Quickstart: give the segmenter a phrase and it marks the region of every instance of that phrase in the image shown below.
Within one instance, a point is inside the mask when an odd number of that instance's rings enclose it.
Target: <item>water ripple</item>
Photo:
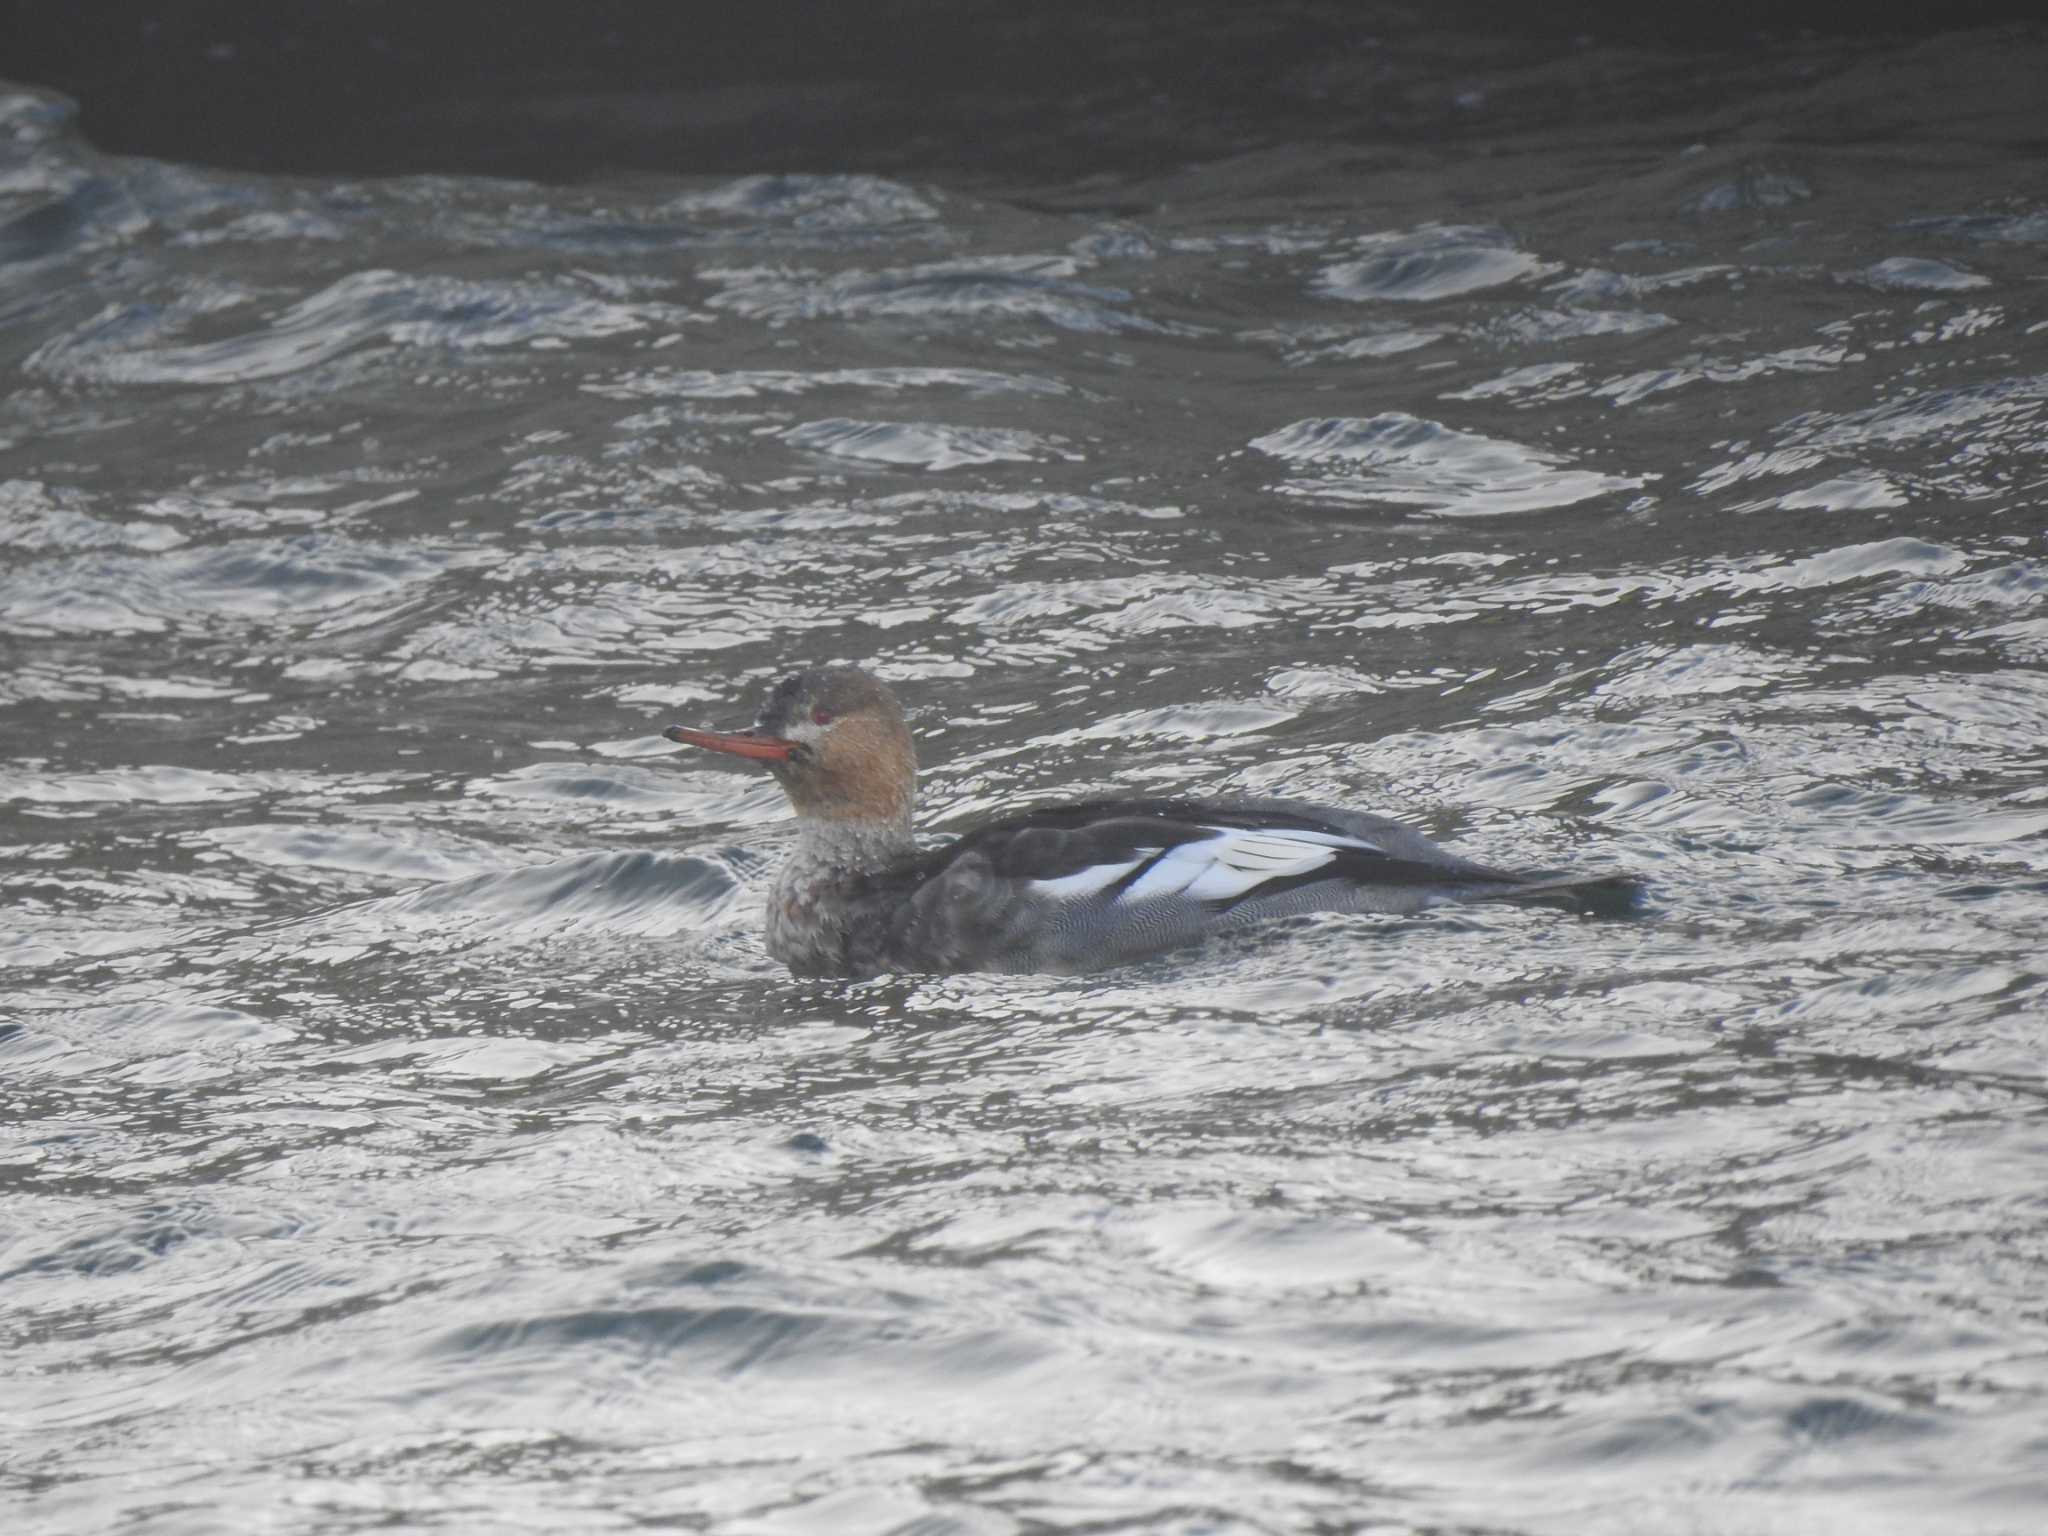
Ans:
[[[430,349],[530,345],[602,337],[685,321],[686,314],[660,306],[624,305],[535,284],[480,283],[371,270],[347,275],[242,335],[204,343],[166,344],[165,339],[203,315],[213,316],[238,304],[235,296],[205,299],[187,292],[168,306],[112,307],[83,326],[44,343],[27,360],[27,369],[69,381],[117,384],[228,384],[272,378],[310,368],[370,344]]]
[[[1390,412],[1367,418],[1322,418],[1299,421],[1253,440],[1250,447],[1311,472],[1289,480],[1279,488],[1284,494],[1334,502],[1386,502],[1456,516],[1490,515],[1554,508],[1642,486],[1648,477],[1622,477],[1566,468],[1558,456],[1513,442],[1460,431],[1404,413]]]
[[[1517,248],[1506,232],[1496,228],[1456,225],[1434,226],[1363,237],[1354,243],[1354,255],[1323,265],[1314,282],[1317,291],[1330,297],[1353,301],[1390,300],[1412,302],[1438,300],[1546,275],[1558,267]]]
[[[176,624],[226,620],[257,622],[313,618],[346,605],[352,622],[362,622],[365,599],[382,603],[434,578],[450,563],[453,554],[420,544],[378,546],[337,534],[309,534],[290,539],[248,540],[176,549],[158,554],[93,554],[49,559],[0,577],[0,629],[21,635],[162,633]]]
[[[1119,290],[1096,288],[1076,281],[1079,269],[1071,257],[1022,255],[929,263],[881,271],[803,272],[780,268],[717,268],[700,274],[722,286],[709,302],[713,308],[767,323],[866,318],[963,322],[1029,320],[1081,333],[1150,328],[1150,323],[1122,308],[1131,296]]]
[[[921,422],[881,422],[828,418],[798,424],[781,434],[791,446],[835,457],[873,464],[907,466],[935,470],[1010,462],[1029,463],[1052,455],[1072,459],[1079,456],[1063,450],[1058,439],[1021,430],[989,427],[963,427]]]

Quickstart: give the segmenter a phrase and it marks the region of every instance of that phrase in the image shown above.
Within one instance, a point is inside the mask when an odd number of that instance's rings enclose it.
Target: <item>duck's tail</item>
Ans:
[[[1636,914],[1642,907],[1646,883],[1635,875],[1613,874],[1600,876],[1530,876],[1521,883],[1475,894],[1477,899],[1557,907],[1590,917],[1622,917]]]

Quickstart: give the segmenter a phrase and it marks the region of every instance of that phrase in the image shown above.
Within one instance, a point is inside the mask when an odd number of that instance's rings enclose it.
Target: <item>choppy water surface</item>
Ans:
[[[2034,106],[1967,88],[2014,37],[1939,40],[1654,131],[1580,121],[1447,147],[1296,147],[1144,182],[1012,190],[826,174],[551,187],[478,179],[282,181],[95,155],[47,96],[7,94],[0,327],[0,680],[6,1486],[37,1531],[691,1528],[735,1532],[2039,1530],[2048,1518],[2048,1127],[2041,1045],[2048,992],[2048,226]],[[772,785],[659,740],[666,722],[740,723],[775,674],[817,659],[869,660],[902,686],[925,745],[927,821],[957,827],[998,804],[1102,791],[1278,792],[1391,811],[1496,862],[1642,870],[1655,885],[1644,921],[1598,924],[1515,910],[1301,921],[1241,943],[1099,977],[792,982],[762,955],[755,906],[787,829]]]

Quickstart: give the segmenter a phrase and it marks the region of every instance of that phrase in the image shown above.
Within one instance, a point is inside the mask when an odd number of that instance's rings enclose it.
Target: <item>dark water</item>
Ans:
[[[707,1530],[738,1533],[2038,1531],[2048,1520],[2048,1126],[2041,1044],[2048,985],[2048,215],[2040,108],[2006,34],[1937,38],[1636,126],[1518,107],[1513,132],[1442,145],[1293,144],[1148,179],[1012,188],[845,175],[611,179],[569,189],[479,178],[288,181],[96,154],[47,95],[0,96],[0,646],[1,1007],[0,1468],[19,1530]],[[1285,793],[1398,813],[1490,861],[1645,872],[1651,915],[1608,925],[1513,910],[1308,921],[1103,977],[792,982],[763,957],[755,906],[787,830],[772,786],[662,742],[662,724],[742,722],[775,674],[820,659],[872,661],[913,707],[934,829],[1016,801],[1114,790]],[[1586,62],[1611,82],[1662,65],[1621,50]]]

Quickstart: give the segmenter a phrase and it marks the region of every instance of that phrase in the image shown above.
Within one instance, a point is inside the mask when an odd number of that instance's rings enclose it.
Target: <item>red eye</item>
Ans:
[[[821,727],[829,725],[834,718],[832,712],[822,707],[814,710],[812,716],[813,723]]]

